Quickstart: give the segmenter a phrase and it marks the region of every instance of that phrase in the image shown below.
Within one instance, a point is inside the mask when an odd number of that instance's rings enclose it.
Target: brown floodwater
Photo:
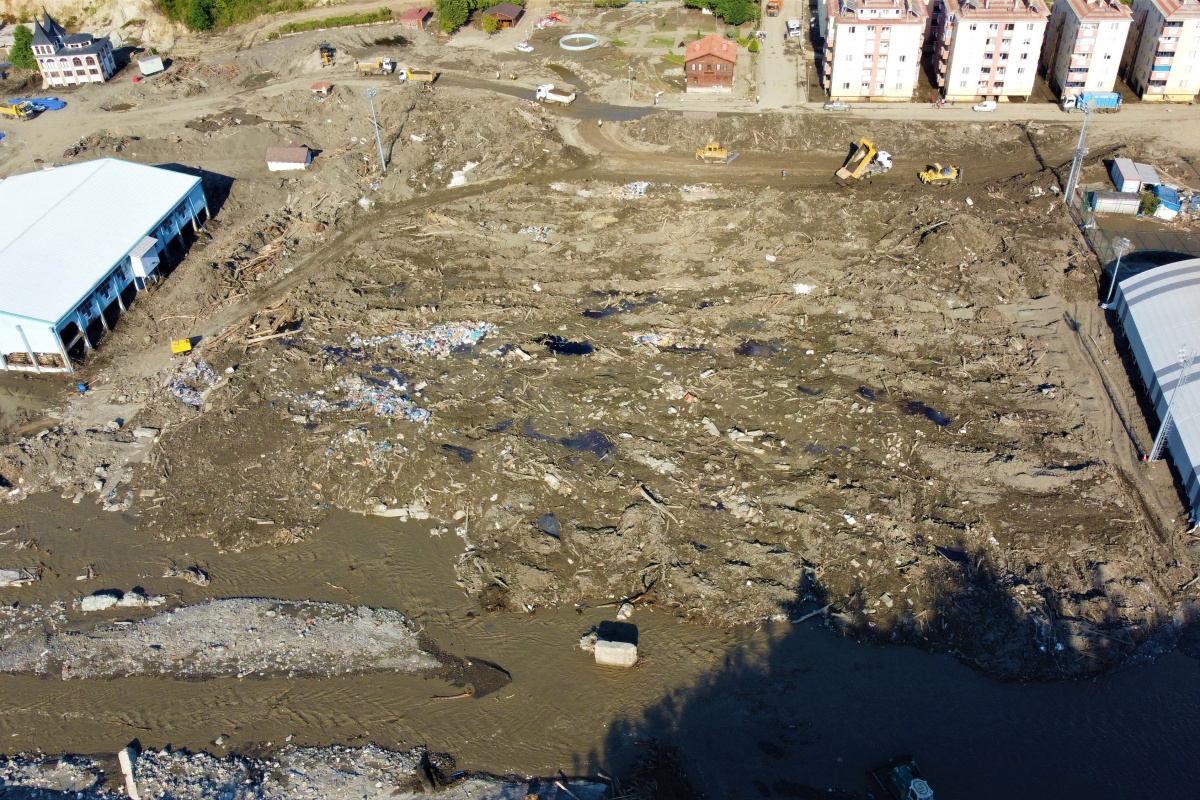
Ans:
[[[1189,796],[1200,778],[1194,743],[1200,731],[1200,663],[1176,653],[1093,682],[1026,685],[1000,683],[981,676],[951,658],[900,647],[868,647],[842,638],[812,623],[726,630],[679,623],[672,614],[644,608],[635,614],[644,664],[630,671],[599,669],[576,645],[581,634],[613,615],[613,608],[488,614],[454,585],[452,568],[464,545],[453,533],[433,537],[429,525],[335,513],[300,545],[222,554],[204,539],[163,541],[136,530],[136,519],[42,495],[0,512],[0,549],[0,567],[44,565],[44,580],[29,587],[0,590],[0,603],[68,600],[99,588],[141,586],[179,602],[238,596],[308,599],[397,608],[421,624],[435,643],[450,654],[494,661],[512,674],[512,683],[480,698],[435,700],[460,690],[439,679],[387,674],[318,679],[224,679],[193,682],[151,677],[92,681],[0,675],[0,737],[6,751],[110,753],[136,737],[147,747],[173,746],[224,752],[210,743],[224,733],[228,749],[259,752],[291,741],[310,745],[375,742],[390,747],[424,746],[455,755],[460,768],[526,775],[620,771],[653,738],[679,746],[688,774],[712,797],[801,797],[804,785],[863,791],[865,768],[899,753],[915,753],[941,796],[984,798]],[[199,563],[213,578],[208,588],[160,577],[173,558],[180,567]],[[98,577],[86,583],[75,580],[90,564]],[[21,540],[36,540],[37,549],[14,547]]]

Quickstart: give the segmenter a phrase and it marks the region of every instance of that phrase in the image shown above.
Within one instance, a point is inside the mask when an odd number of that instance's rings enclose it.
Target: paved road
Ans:
[[[802,19],[802,27],[806,28],[808,15],[802,8],[807,8],[807,0],[783,0],[781,14],[776,17],[763,16],[761,25],[767,36],[758,57],[758,109],[778,109],[794,107],[805,102],[805,89],[803,77],[803,62],[799,55],[799,48],[795,43],[785,44],[786,20],[795,18]]]

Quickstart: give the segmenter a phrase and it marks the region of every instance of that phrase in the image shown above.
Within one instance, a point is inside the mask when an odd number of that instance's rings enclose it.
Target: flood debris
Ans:
[[[595,348],[592,344],[586,341],[570,341],[556,335],[543,335],[537,339],[538,343],[544,345],[550,353],[555,355],[574,356],[588,355],[594,352]]]
[[[196,586],[208,586],[210,583],[210,577],[207,572],[199,567],[194,565],[184,568],[180,568],[173,565],[164,572],[163,577],[170,579],[182,579]]]
[[[189,362],[184,363],[171,378],[167,386],[167,391],[185,404],[198,407],[203,403],[206,393],[217,384],[218,379],[214,371],[202,361],[194,362]]]
[[[138,586],[127,592],[117,589],[102,589],[75,601],[75,607],[84,612],[91,612],[107,610],[113,608],[127,609],[132,608],[149,608],[159,606],[165,603],[166,597],[159,595],[150,595]]]
[[[25,586],[40,579],[40,574],[35,571],[23,568],[0,568],[0,588]]]
[[[940,427],[944,427],[949,426],[952,420],[949,416],[919,401],[910,401],[902,405],[904,412],[911,415],[922,416]]]
[[[388,343],[394,343],[411,355],[432,357],[436,359],[445,359],[457,351],[473,347],[489,335],[494,335],[499,331],[494,324],[481,322],[444,323],[428,330],[401,330],[389,335],[364,337],[353,333],[349,338],[349,345],[352,349],[359,350],[369,347],[376,347]]]
[[[0,655],[0,672],[16,674],[59,675],[65,680],[157,675],[198,678],[265,676],[325,676],[383,671],[416,673],[438,666],[438,660],[421,650],[414,629],[402,615],[392,610],[321,603],[249,599],[215,600],[160,613],[123,627],[96,627],[85,636],[30,631],[9,640]],[[90,596],[105,599],[103,608],[120,607],[120,598],[132,595],[111,590]]]

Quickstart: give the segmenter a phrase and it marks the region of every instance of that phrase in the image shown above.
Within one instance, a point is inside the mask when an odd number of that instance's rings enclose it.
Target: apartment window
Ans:
[[[864,58],[865,65],[868,66],[872,63],[874,57],[870,54],[866,54]]]
[[[986,41],[985,46],[988,47],[992,47],[996,41],[992,38],[988,38]]]
[[[1164,28],[1177,28],[1182,27],[1182,21],[1168,21],[1164,23]]]
[[[846,61],[851,62],[853,61],[853,56],[852,54],[846,56]]]
[[[970,24],[969,29],[971,31],[976,31],[977,29],[977,25],[975,24]]]
[[[882,33],[885,35],[890,35],[891,30],[891,26],[884,26],[882,29]]]
[[[1009,53],[1003,53],[1001,54],[1000,55],[1000,60],[1005,61],[1007,61],[1009,57]]]
[[[961,81],[960,84],[960,88],[966,88],[967,86],[967,81]]]
[[[998,30],[998,24],[996,23],[991,23],[988,28],[990,31],[994,31]]]
[[[1035,27],[1033,23],[1029,23],[1027,24],[1026,25],[1026,30],[1029,31],[1033,31]]]
[[[1030,39],[1025,39],[1023,42],[1024,46],[1028,46],[1032,43]]]
[[[1027,60],[1029,54],[1027,53],[1023,53],[1019,56],[1021,60]]]
[[[1155,86],[1166,86],[1166,80],[1151,80],[1148,85]]]
[[[867,32],[870,34],[875,32],[877,27],[872,25],[867,27]]]
[[[1001,42],[1002,47],[1006,48],[1010,46],[1012,41],[1011,38],[1004,38]]]
[[[1084,86],[1084,82],[1078,81],[1068,81],[1065,85],[1069,88],[1081,88]]]
[[[991,67],[982,67],[981,70],[981,74],[986,75],[990,74],[991,72]]]
[[[962,74],[969,74],[970,72],[970,68],[965,66],[962,70]]]
[[[994,83],[994,88],[998,90],[1003,88],[1005,84],[1002,81]]]
[[[90,74],[94,75],[98,74],[98,70],[95,68],[91,68],[88,70]]]
[[[906,61],[906,55],[900,55],[898,60],[902,63]]]
[[[1119,30],[1121,26],[1121,24],[1117,22],[1115,22],[1110,25],[1111,30]]]
[[[878,86],[878,90],[880,91],[884,91],[885,89],[885,84],[883,83],[879,83]]]
[[[1024,74],[1026,68],[1022,67],[1018,67],[1017,70],[1017,74],[1020,75]]]
[[[851,85],[848,81],[843,84],[843,89],[849,90]]]

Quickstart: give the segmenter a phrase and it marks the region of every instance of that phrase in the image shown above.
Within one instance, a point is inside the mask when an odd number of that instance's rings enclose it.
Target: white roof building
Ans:
[[[12,176],[0,184],[0,368],[70,369],[69,351],[78,344],[85,350],[93,346],[128,301],[153,275],[170,241],[181,235],[187,222],[198,224],[208,213],[200,178],[174,171],[108,158]],[[147,247],[147,236],[155,242]]]
[[[1171,403],[1173,423],[1166,440],[1166,448],[1183,481],[1194,521],[1200,511],[1200,481],[1196,475],[1200,466],[1200,360],[1194,364],[1183,385],[1179,385],[1182,370],[1181,348],[1200,351],[1200,259],[1193,258],[1157,267],[1119,282],[1114,306],[1157,418],[1149,421],[1156,433]]]

